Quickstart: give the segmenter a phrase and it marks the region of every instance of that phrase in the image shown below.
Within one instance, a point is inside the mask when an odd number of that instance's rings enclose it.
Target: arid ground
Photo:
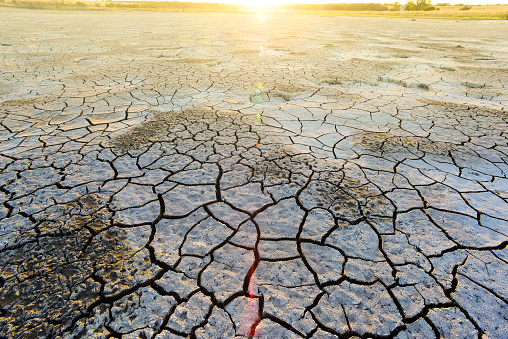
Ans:
[[[0,8],[0,338],[230,338],[234,337],[279,338],[508,338],[508,21],[452,21],[369,18],[323,17],[319,15],[46,11]]]

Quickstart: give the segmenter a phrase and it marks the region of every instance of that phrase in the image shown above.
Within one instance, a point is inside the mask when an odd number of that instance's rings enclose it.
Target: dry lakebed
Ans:
[[[508,338],[508,21],[466,21],[296,15],[284,13],[171,13],[26,10],[0,7],[0,338],[371,338]]]

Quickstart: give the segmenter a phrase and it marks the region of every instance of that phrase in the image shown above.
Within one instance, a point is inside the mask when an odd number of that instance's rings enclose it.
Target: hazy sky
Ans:
[[[271,1],[261,0],[258,1],[254,0],[179,0],[182,1],[205,2],[232,3],[236,3],[249,4],[254,6],[258,3],[310,3],[314,4],[325,3],[367,3],[371,2],[378,3],[393,3],[397,0],[344,0],[335,1],[331,0],[275,0]],[[440,3],[444,3],[457,4],[461,3],[473,5],[499,4],[508,4],[508,0],[441,0],[431,0],[432,4]],[[398,0],[399,3],[406,3],[407,0]]]

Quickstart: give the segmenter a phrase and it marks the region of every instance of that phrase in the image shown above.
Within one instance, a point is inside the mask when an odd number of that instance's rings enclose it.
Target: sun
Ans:
[[[254,9],[268,10],[269,9],[277,9],[279,5],[290,2],[287,0],[230,0],[231,3],[235,3],[236,4]]]

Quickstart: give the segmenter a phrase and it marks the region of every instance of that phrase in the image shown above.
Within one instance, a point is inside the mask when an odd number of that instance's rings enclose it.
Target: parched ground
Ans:
[[[408,19],[354,18],[275,14],[53,12],[0,8],[0,338],[246,338],[508,338],[508,21],[412,21]]]

